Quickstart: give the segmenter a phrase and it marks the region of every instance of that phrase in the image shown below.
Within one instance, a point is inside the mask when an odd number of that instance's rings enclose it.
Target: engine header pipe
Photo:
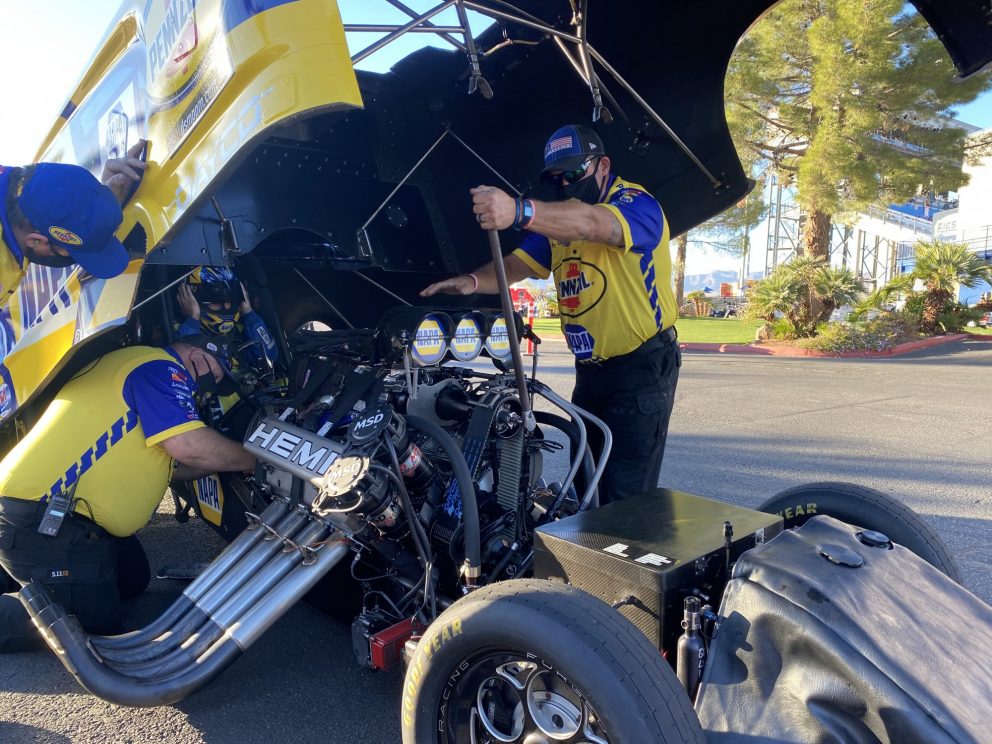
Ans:
[[[189,611],[200,597],[225,573],[257,544],[267,532],[261,525],[276,523],[290,509],[287,501],[280,499],[270,504],[259,517],[261,524],[244,530],[221,553],[180,595],[166,611],[150,624],[139,630],[116,636],[94,636],[92,640],[97,647],[107,649],[125,649],[134,648],[160,636],[167,631],[184,615]]]
[[[137,647],[125,649],[98,647],[105,658],[122,663],[133,663],[146,662],[171,652],[205,624],[210,616],[229,598],[253,582],[258,574],[283,548],[282,539],[273,536],[271,540],[263,540],[225,574],[181,617],[160,636]],[[279,536],[293,539],[307,521],[305,514],[299,510],[294,510],[274,529]]]
[[[465,577],[473,584],[481,575],[481,542],[479,508],[472,476],[464,456],[456,441],[444,429],[430,421],[417,416],[407,415],[407,420],[410,425],[433,438],[442,448],[450,461],[461,495],[463,507],[464,542],[465,556]]]
[[[235,627],[188,668],[166,679],[154,680],[136,680],[107,667],[91,648],[90,639],[74,617],[52,612],[58,605],[46,604],[44,587],[35,582],[22,589],[21,598],[33,620],[61,661],[83,687],[96,696],[119,705],[134,707],[149,707],[173,704],[195,692],[208,683],[225,669],[269,627],[335,566],[349,550],[344,543],[336,543],[315,552],[315,564],[300,568],[275,587],[252,608]],[[39,614],[35,608],[45,606]]]
[[[488,238],[504,316],[510,345],[516,382],[522,410],[522,415],[525,428],[528,432],[532,432],[536,425],[524,371],[522,355],[520,349],[512,301],[504,265],[499,235],[497,230],[488,230]]]

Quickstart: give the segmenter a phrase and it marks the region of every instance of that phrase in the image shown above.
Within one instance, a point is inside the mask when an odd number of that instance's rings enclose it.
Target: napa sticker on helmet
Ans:
[[[445,336],[445,328],[442,318],[435,314],[427,314],[416,329],[412,349],[412,355],[414,360],[421,364],[428,365],[435,364],[442,360],[447,350],[447,340]]]
[[[493,322],[488,335],[485,346],[488,352],[494,357],[502,359],[508,357],[511,353],[509,337],[505,316],[500,315]]]
[[[48,230],[49,233],[53,238],[61,243],[71,245],[82,245],[82,241],[80,237],[68,229],[56,226],[51,226]]]
[[[193,486],[203,519],[217,526],[221,525],[224,498],[220,481],[218,475],[209,475],[193,481]]]
[[[457,325],[451,343],[451,353],[458,361],[469,361],[476,358],[482,350],[483,342],[483,334],[481,325],[478,319],[472,315],[466,315]]]

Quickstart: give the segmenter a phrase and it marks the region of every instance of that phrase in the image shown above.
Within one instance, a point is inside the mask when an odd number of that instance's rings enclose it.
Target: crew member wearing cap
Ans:
[[[87,367],[62,388],[41,418],[0,463],[0,565],[22,585],[34,579],[42,582],[57,601],[92,633],[116,633],[121,619],[121,599],[139,595],[149,582],[148,561],[134,533],[148,522],[172,477],[187,479],[215,472],[253,470],[256,460],[238,443],[205,426],[198,414],[197,397],[225,382],[225,371],[216,359],[217,341],[205,335],[183,339],[166,348],[131,347],[111,352]],[[45,646],[15,594],[0,595],[0,651],[32,650]],[[37,532],[50,500],[59,493],[71,497],[73,503],[54,537]]]
[[[554,132],[545,146],[542,176],[554,187],[557,199],[551,202],[515,198],[493,186],[471,188],[476,218],[484,231],[517,227],[529,231],[519,247],[503,261],[510,284],[529,277],[542,278],[554,274],[563,333],[576,361],[576,381],[572,402],[605,420],[613,435],[613,448],[599,487],[601,504],[639,493],[657,486],[681,359],[674,327],[677,314],[671,279],[668,224],[660,205],[642,186],[623,180],[611,171],[611,161],[598,134],[587,127],[568,125]],[[469,274],[456,276],[427,286],[420,295],[493,293],[498,290],[494,266],[490,263]],[[602,441],[595,427],[588,428],[594,453],[601,449]]]
[[[58,163],[42,163],[21,167],[0,166],[0,306],[4,307],[26,273],[28,262],[58,268],[79,264],[92,275],[105,279],[122,274],[128,263],[128,254],[114,234],[123,218],[120,205],[146,165],[137,158],[137,148],[146,144],[142,139],[125,157],[108,161],[103,173],[105,186],[81,166]]]

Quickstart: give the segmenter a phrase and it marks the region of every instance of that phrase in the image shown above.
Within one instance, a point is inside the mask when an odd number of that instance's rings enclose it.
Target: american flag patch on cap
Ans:
[[[571,135],[567,136],[561,137],[549,141],[545,149],[545,158],[554,153],[560,150],[572,147],[573,141]]]

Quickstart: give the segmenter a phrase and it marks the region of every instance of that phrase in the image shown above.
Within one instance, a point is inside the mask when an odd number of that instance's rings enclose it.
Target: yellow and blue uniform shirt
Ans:
[[[659,203],[641,186],[612,176],[606,199],[595,206],[611,211],[618,220],[623,232],[623,248],[589,241],[558,242],[532,232],[514,253],[538,276],[553,274],[558,294],[559,313],[567,343],[578,360],[602,360],[632,352],[659,332],[672,326],[678,316],[671,281],[671,257],[669,251],[669,227]]]
[[[28,264],[15,240],[13,231],[6,214],[5,205],[8,183],[11,171],[9,167],[0,166],[0,310],[5,306],[25,275]]]
[[[204,426],[197,412],[193,394],[195,385],[177,356],[162,348],[133,347],[110,352],[64,385],[38,422],[0,463],[0,495],[27,500],[42,500],[69,488],[78,481],[76,512],[93,519],[111,534],[122,537],[132,534],[147,523],[166,490],[173,470],[173,460],[160,444],[166,439]]]

